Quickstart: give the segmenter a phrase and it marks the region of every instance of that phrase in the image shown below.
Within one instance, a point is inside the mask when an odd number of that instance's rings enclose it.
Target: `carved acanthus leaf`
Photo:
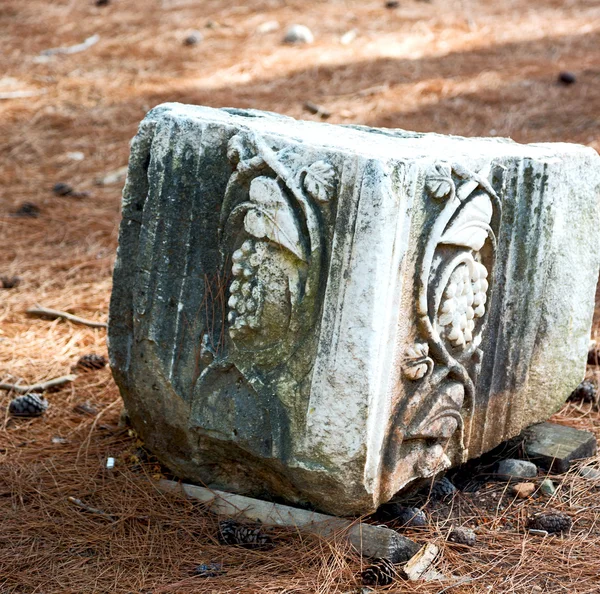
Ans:
[[[335,189],[335,185],[336,173],[334,167],[330,164],[324,161],[318,161],[310,165],[306,170],[304,180],[304,186],[307,192],[316,200],[323,202],[329,201]]]
[[[453,194],[455,187],[454,182],[452,179],[452,170],[450,164],[443,162],[438,162],[432,166],[427,175],[426,180],[426,186],[427,190],[432,197],[438,199],[445,199]]]
[[[294,213],[285,197],[281,188],[276,180],[266,177],[257,177],[250,184],[249,196],[253,206],[246,215],[244,225],[247,232],[258,239],[267,238],[289,250],[301,260],[307,261],[304,244],[301,239],[301,233]]]
[[[439,243],[444,244],[450,244],[469,248],[478,251],[482,248],[488,236],[490,229],[490,224],[493,213],[493,209],[491,201],[488,195],[483,193],[478,195],[465,205],[454,220],[446,230],[440,239]]]

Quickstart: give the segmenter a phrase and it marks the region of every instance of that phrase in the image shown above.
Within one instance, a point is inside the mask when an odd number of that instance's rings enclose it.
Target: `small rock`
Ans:
[[[96,179],[95,182],[98,185],[103,186],[118,183],[122,181],[126,178],[128,170],[128,166],[123,166],[108,173],[102,177]]]
[[[430,567],[439,553],[439,547],[432,543],[427,543],[403,566],[402,573],[405,578],[411,581],[418,581]]]
[[[556,488],[553,482],[549,479],[544,479],[540,485],[540,489],[542,493],[548,496],[553,496],[556,492]]]
[[[452,496],[456,493],[457,489],[451,481],[446,477],[444,477],[434,483],[430,494],[431,498],[435,500],[443,500]]]
[[[73,187],[66,183],[62,182],[57,182],[53,187],[53,193],[58,196],[66,196],[70,195],[74,193]]]
[[[545,530],[530,529],[528,530],[529,534],[537,536],[541,536],[543,537],[548,536],[549,533]]]
[[[476,536],[475,532],[471,529],[462,527],[456,527],[452,529],[449,535],[448,540],[455,543],[471,547],[475,545],[476,541]]]
[[[205,578],[215,577],[224,573],[222,569],[222,564],[218,563],[199,564],[193,571],[194,575]]]
[[[64,444],[68,443],[68,440],[65,438],[57,436],[53,436],[55,437],[52,437],[51,442],[54,444]]]
[[[184,45],[189,46],[197,45],[203,41],[204,37],[200,31],[194,30],[189,33],[184,40]]]
[[[588,380],[583,380],[578,386],[568,397],[568,401],[596,402],[597,400],[596,387],[592,382]],[[589,358],[589,352],[588,354],[588,360]]]
[[[585,466],[579,469],[579,474],[584,478],[591,480],[600,480],[600,470],[589,466]]]
[[[512,493],[517,497],[523,499],[528,497],[532,495],[536,489],[536,484],[528,482],[518,483],[512,487]]]
[[[576,77],[574,73],[567,71],[563,71],[559,73],[558,78],[558,82],[559,82],[564,85],[570,85],[575,83],[576,81]]]
[[[30,202],[25,202],[16,210],[11,214],[16,217],[31,218],[37,218],[41,212],[39,207],[35,204]]]
[[[284,38],[284,43],[293,44],[310,44],[314,42],[314,36],[310,29],[304,25],[294,24],[288,28]]]
[[[6,289],[10,289],[18,287],[21,281],[20,277],[16,276],[9,277],[7,276],[0,276],[0,284],[1,288]]]
[[[280,23],[275,20],[270,20],[272,21],[267,21],[259,25],[256,30],[257,33],[262,35],[270,33],[276,31],[280,28]]]
[[[395,9],[399,7],[400,6],[400,2],[396,0],[390,0],[386,2],[385,3],[385,8],[390,9]]]
[[[344,34],[340,37],[340,43],[343,45],[348,45],[352,43],[356,38],[357,37],[357,33],[356,29],[352,29]]]
[[[555,511],[547,511],[536,514],[527,521],[527,529],[544,530],[549,533],[558,533],[568,531],[572,525],[572,520],[570,517],[563,513]]]
[[[83,161],[85,158],[85,154],[82,152],[78,151],[75,151],[71,152],[67,152],[66,155],[69,159],[76,161]]]
[[[106,6],[110,4],[110,0],[96,0],[95,5],[99,7],[101,7]]]
[[[505,459],[498,463],[496,474],[506,477],[529,478],[537,477],[537,466],[531,462],[513,459]]]
[[[73,409],[73,411],[82,414],[91,416],[95,416],[99,411],[88,402],[84,402],[76,405]]]

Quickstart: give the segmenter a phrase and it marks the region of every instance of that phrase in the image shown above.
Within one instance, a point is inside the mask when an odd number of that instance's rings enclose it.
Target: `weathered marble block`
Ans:
[[[303,122],[267,113],[166,104],[149,112],[132,144],[110,313],[109,336],[112,368],[132,420],[147,445],[181,477],[255,496],[274,496],[340,514],[369,512],[409,483],[476,456],[553,413],[583,377],[598,273],[600,157],[590,148],[563,144],[520,145],[505,139],[473,139]]]

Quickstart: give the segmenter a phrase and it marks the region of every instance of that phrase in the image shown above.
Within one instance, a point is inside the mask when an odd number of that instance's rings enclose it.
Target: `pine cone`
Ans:
[[[380,518],[386,521],[394,521],[403,526],[404,527],[421,527],[426,526],[428,522],[426,514],[421,509],[414,507],[406,507],[396,503],[391,503],[381,507],[377,514]]]
[[[548,512],[543,512],[536,514],[527,521],[527,529],[543,530],[549,533],[558,533],[568,531],[572,525],[572,519],[568,516],[560,512],[552,511]]]
[[[476,536],[474,531],[468,528],[461,527],[453,528],[448,538],[448,540],[457,544],[465,545],[471,547],[475,545],[476,541]]]
[[[238,523],[234,520],[224,520],[219,523],[219,540],[222,544],[243,546],[247,548],[263,548],[272,546],[272,540],[261,531],[260,527],[252,527]]]
[[[40,395],[34,393],[30,393],[22,396],[19,396],[12,400],[9,405],[9,413],[14,416],[27,417],[35,417],[43,415],[48,407],[48,402]]]
[[[568,401],[596,402],[597,398],[596,393],[596,388],[594,384],[587,380],[583,380],[579,385],[570,395],[568,398]]]
[[[451,481],[448,478],[444,477],[434,483],[430,495],[432,499],[437,500],[443,500],[452,496],[457,490]]]
[[[103,368],[107,365],[107,359],[103,356],[92,353],[82,356],[74,367],[83,370],[95,370]]]
[[[0,287],[6,289],[10,289],[18,287],[21,281],[20,277],[16,276],[8,277],[10,276],[0,276]]]
[[[397,574],[394,565],[390,560],[383,558],[379,559],[375,559],[372,564],[364,569],[361,574],[361,581],[364,586],[385,586],[392,583]]]

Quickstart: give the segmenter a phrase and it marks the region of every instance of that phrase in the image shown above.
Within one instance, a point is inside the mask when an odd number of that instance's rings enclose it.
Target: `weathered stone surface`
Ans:
[[[589,432],[553,423],[546,422],[532,426],[525,431],[524,449],[525,455],[543,468],[562,474],[568,470],[573,460],[591,457],[596,453],[597,443],[595,435]]]
[[[487,450],[554,412],[583,378],[598,269],[598,195],[600,160],[594,150],[572,145],[520,145],[507,140],[458,138],[311,123],[253,111],[218,110],[169,104],[150,111],[132,145],[111,304],[109,338],[112,367],[132,421],[147,444],[178,476],[255,496],[276,495],[339,514],[369,512],[416,478],[429,476]]]

